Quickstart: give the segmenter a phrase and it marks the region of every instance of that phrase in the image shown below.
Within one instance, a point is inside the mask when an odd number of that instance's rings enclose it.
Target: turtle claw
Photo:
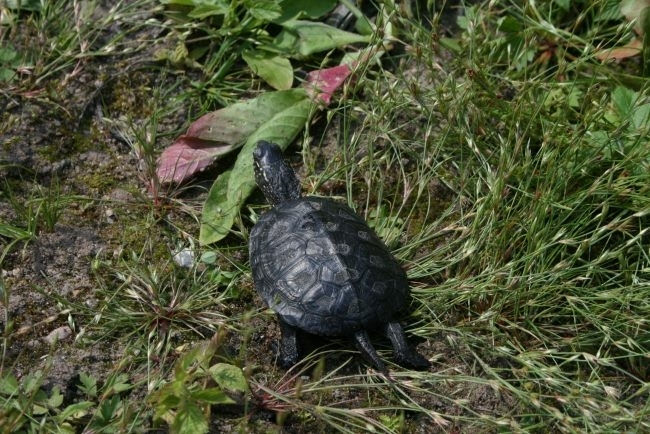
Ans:
[[[362,354],[367,360],[373,364],[378,371],[385,373],[389,372],[388,371],[385,365],[377,353],[370,340],[366,330],[358,330],[354,335],[355,342],[357,347]]]
[[[409,346],[406,339],[402,326],[397,322],[390,322],[386,324],[385,333],[391,342],[394,349],[394,356],[395,362],[401,366],[408,367],[420,370],[428,369],[430,366],[430,362],[423,356]]]
[[[299,359],[299,353],[297,339],[297,330],[279,318],[279,322],[281,331],[281,335],[279,353],[279,364],[282,368],[287,369],[298,363]]]
[[[427,359],[420,354],[413,350],[411,350],[404,354],[395,353],[394,359],[397,364],[401,366],[412,368],[416,370],[425,370],[429,368],[431,364]]]

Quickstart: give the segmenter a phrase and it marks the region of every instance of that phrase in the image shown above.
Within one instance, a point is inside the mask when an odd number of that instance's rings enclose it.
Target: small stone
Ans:
[[[116,222],[117,221],[117,217],[115,213],[112,209],[108,208],[110,209],[106,209],[105,212],[106,219],[109,224],[112,224]]]
[[[69,326],[65,325],[67,326],[62,326],[55,329],[51,331],[48,335],[43,338],[45,342],[51,345],[57,342],[62,341],[69,337],[73,333]]]
[[[179,266],[187,268],[191,267],[193,265],[195,256],[193,251],[189,248],[185,248],[174,254],[173,259]]]

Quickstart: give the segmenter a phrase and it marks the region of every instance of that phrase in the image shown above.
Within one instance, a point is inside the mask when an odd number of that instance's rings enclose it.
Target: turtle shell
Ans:
[[[267,304],[288,324],[313,334],[335,336],[352,334],[361,329],[371,329],[387,323],[408,302],[409,290],[405,272],[373,230],[347,206],[325,198],[305,197],[279,204],[262,216],[252,230],[250,238],[250,260],[256,289]]]

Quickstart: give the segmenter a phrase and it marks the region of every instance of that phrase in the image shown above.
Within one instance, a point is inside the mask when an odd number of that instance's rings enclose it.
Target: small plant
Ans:
[[[20,381],[11,373],[3,372],[0,378],[0,400],[2,400],[2,410],[0,418],[3,422],[3,429],[7,432],[17,432],[21,430],[34,431],[43,422],[58,412],[63,402],[63,397],[59,389],[55,387],[48,395],[41,387],[45,374],[40,370],[22,377]]]
[[[20,69],[23,65],[23,61],[13,45],[7,44],[0,47],[0,82],[9,83],[14,79]]]
[[[315,19],[321,18],[336,5],[337,1],[305,2],[294,0],[244,0],[218,1],[210,4],[202,1],[186,0],[163,0],[167,6],[166,12],[180,23],[180,29],[187,25],[200,30],[191,32],[189,37],[181,40],[175,48],[158,52],[158,58],[187,65],[197,66],[203,69],[208,79],[205,85],[214,92],[229,75],[244,73],[236,68],[244,61],[250,70],[276,89],[285,90],[291,88],[294,80],[293,68],[289,58],[303,59],[307,56],[357,42],[368,43],[368,35],[350,33],[322,23],[303,20],[304,18]],[[281,29],[274,31],[273,27]]]
[[[247,380],[243,372],[239,367],[226,363],[213,363],[220,346],[220,342],[223,337],[222,332],[218,332],[210,341],[196,346],[181,357],[176,363],[171,380],[163,384],[149,396],[149,402],[155,408],[154,421],[167,423],[171,432],[182,434],[199,434],[207,432],[212,406],[218,405],[233,404],[244,401],[249,391]]]
[[[145,265],[133,265],[125,261],[123,269],[115,271],[112,278],[97,275],[102,285],[101,294],[105,297],[102,305],[94,315],[93,327],[100,336],[116,334],[133,337],[138,341],[144,339],[152,343],[156,351],[166,353],[169,338],[179,332],[191,332],[203,336],[207,330],[216,331],[220,324],[224,324],[227,317],[218,311],[218,307],[222,304],[228,295],[226,287],[236,282],[236,276],[230,276],[226,281],[211,277],[208,282],[204,277],[209,274],[198,273],[186,275],[170,263],[162,267],[156,267]],[[141,259],[133,255],[129,262],[140,263]]]
[[[84,394],[86,399],[63,407],[64,398],[59,388],[55,387],[48,393],[41,387],[45,378],[45,372],[40,370],[24,376],[19,380],[12,374],[4,371],[0,378],[0,400],[2,404],[2,410],[0,410],[3,432],[40,432],[47,431],[69,433],[77,432],[81,427],[89,430],[116,429],[124,428],[138,419],[138,415],[133,412],[130,404],[121,397],[122,393],[128,391],[132,387],[127,381],[126,375],[122,374],[110,376],[100,389],[95,379],[85,374],[81,373],[79,390]]]

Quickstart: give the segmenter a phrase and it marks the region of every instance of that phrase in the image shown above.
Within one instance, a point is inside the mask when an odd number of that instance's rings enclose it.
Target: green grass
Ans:
[[[597,60],[598,50],[623,45],[631,35],[631,25],[618,15],[616,2],[544,1],[520,7],[519,2],[502,0],[466,7],[458,35],[448,39],[420,22],[388,8],[404,50],[358,66],[359,73],[319,125],[311,126],[303,141],[304,191],[345,199],[377,230],[408,269],[414,296],[413,311],[405,319],[410,334],[417,336],[434,366],[429,372],[412,372],[393,365],[388,378],[355,363],[359,356],[346,341],[322,347],[287,373],[261,357],[253,342],[275,319],[257,303],[246,262],[245,236],[251,211],[242,209],[242,236],[214,246],[197,247],[196,207],[177,190],[172,201],[124,204],[148,230],[143,232],[137,255],[127,248],[116,257],[94,261],[97,306],[89,307],[74,300],[60,300],[84,326],[79,345],[108,340],[127,348],[100,393],[93,391],[93,378],[84,377],[84,398],[75,403],[59,402],[57,392],[39,392],[40,372],[18,379],[4,363],[0,393],[14,427],[24,426],[111,428],[138,431],[154,418],[156,424],[196,421],[202,430],[208,421],[227,421],[231,428],[265,433],[282,425],[296,431],[453,432],[641,432],[650,430],[650,252],[649,89],[640,59],[626,59],[618,65]],[[22,208],[14,196],[16,212],[39,212],[43,229],[52,230],[62,211],[56,190],[41,190]],[[150,137],[165,136],[157,113],[148,124],[133,133],[132,151],[148,162],[144,178],[152,176],[156,150]],[[11,249],[40,233],[16,222],[0,222],[0,234]],[[53,41],[66,47],[63,60],[42,60],[52,68],[69,71],[82,46],[68,42],[73,27]],[[193,270],[176,267],[166,253],[188,245],[204,258]],[[165,89],[155,89],[152,106],[167,114]],[[151,232],[161,228],[175,246],[165,249]],[[4,349],[12,340],[11,318],[4,318]],[[173,103],[194,106],[192,89]],[[239,91],[240,81],[231,90],[218,88],[216,100]],[[0,275],[3,306],[11,294]],[[84,402],[83,417],[66,407]],[[390,361],[390,352],[379,342],[380,353]],[[224,380],[225,372],[248,384]],[[52,78],[44,71],[35,82]],[[319,143],[329,143],[329,150],[320,151]],[[233,341],[238,352],[226,351]]]

